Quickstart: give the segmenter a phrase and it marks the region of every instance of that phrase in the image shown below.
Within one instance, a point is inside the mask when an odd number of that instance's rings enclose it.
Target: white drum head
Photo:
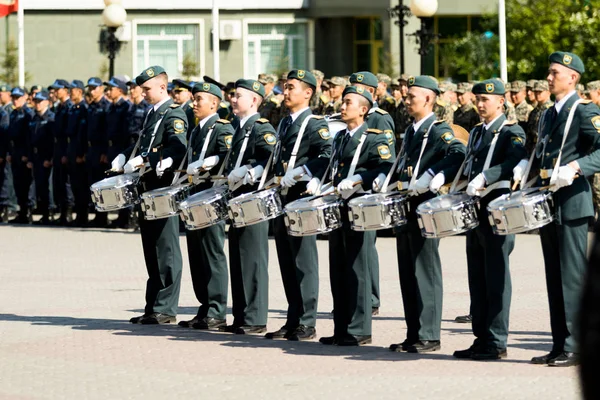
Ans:
[[[422,203],[418,207],[418,211],[423,212],[435,211],[452,209],[452,208],[464,203],[473,201],[472,197],[464,193],[458,193],[456,194],[450,194],[441,196],[434,198]]]

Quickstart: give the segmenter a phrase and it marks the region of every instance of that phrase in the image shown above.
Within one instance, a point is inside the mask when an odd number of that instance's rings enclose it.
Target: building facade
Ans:
[[[370,70],[376,72],[399,73],[399,60],[402,47],[405,55],[405,73],[418,74],[422,67],[414,38],[405,36],[401,46],[398,27],[388,14],[388,9],[397,5],[399,0],[372,0],[367,3],[356,0],[220,0],[220,78],[224,83],[242,77],[255,77],[259,72],[281,73],[292,68],[317,68],[329,75],[347,75],[356,70]],[[182,77],[185,67],[197,67],[193,79],[201,79],[204,75],[213,76],[212,22],[211,17],[212,0],[180,0],[172,2],[153,0],[122,0],[128,13],[127,22],[119,32],[122,45],[115,63],[115,73],[133,76],[148,65],[162,64],[172,77]],[[46,84],[57,78],[84,80],[91,76],[107,77],[108,58],[98,49],[104,0],[21,0],[25,11],[25,63],[29,84]],[[432,27],[445,35],[472,28],[481,14],[493,11],[497,0],[445,0],[439,2],[438,14],[430,21]],[[6,31],[14,42],[17,36],[17,19],[14,13],[3,21],[6,29],[0,29],[0,50],[6,45]],[[439,45],[434,45],[426,61],[426,70],[433,75],[439,75],[438,49],[443,43],[443,36]],[[412,33],[420,28],[420,19],[410,16],[404,33]]]

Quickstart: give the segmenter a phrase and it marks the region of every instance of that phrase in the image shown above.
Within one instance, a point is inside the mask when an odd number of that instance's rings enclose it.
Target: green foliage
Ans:
[[[478,32],[467,32],[465,36],[454,38],[449,43],[440,44],[440,67],[444,77],[455,77],[460,76],[472,80],[482,80],[498,75],[499,51],[499,41],[496,35],[490,38]]]
[[[394,57],[393,53],[389,51],[382,51],[379,56],[379,70],[376,72],[385,74],[393,78],[399,76],[399,63],[396,57]]]
[[[14,86],[18,85],[19,78],[18,63],[18,48],[14,40],[9,38],[8,45],[0,63],[2,70],[0,73],[0,82],[5,83],[9,85]],[[31,74],[26,71],[25,74],[25,78],[26,82],[30,82],[32,78]]]
[[[196,77],[200,76],[200,71],[199,66],[195,59],[194,55],[190,52],[187,52],[184,56],[183,63],[182,75],[184,79],[189,81]]]

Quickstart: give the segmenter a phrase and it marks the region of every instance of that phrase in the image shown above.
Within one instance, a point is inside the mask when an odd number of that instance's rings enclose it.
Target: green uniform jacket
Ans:
[[[395,136],[395,128],[394,121],[391,115],[386,111],[380,108],[376,104],[370,109],[366,119],[368,126],[368,128],[375,129],[382,131],[388,141],[388,145],[392,148],[395,148],[396,137]]]
[[[261,117],[266,119],[270,122],[272,126],[277,127],[280,121],[279,103],[272,91],[268,96],[266,96],[258,109]]]
[[[196,127],[197,123],[193,110],[193,104],[192,100],[188,100],[187,102],[182,105],[181,106],[182,110],[184,111],[187,118],[188,125],[187,126],[187,133],[186,138],[190,139],[189,138],[189,135],[194,128]]]
[[[402,171],[399,171],[398,181],[410,181],[412,177],[412,173],[419,159],[424,136],[431,124],[434,124],[429,134],[428,140],[419,167],[417,179],[425,172],[430,169],[433,171],[434,175],[443,171],[447,182],[451,182],[454,178],[465,156],[465,147],[459,140],[455,138],[453,132],[448,124],[443,121],[436,121],[434,115],[428,118],[420,127],[418,131],[413,133],[413,127],[409,126],[404,142],[404,154],[405,162]]]
[[[163,104],[159,108],[153,115],[149,117],[144,126],[141,133],[141,137],[140,146],[134,156],[141,155],[144,159],[150,163],[150,167],[155,170],[158,163],[161,159],[172,158],[173,162],[171,169],[175,169],[178,167],[186,153],[186,143],[187,119],[183,111],[180,106],[175,104],[170,99]],[[142,177],[146,190],[151,190],[170,185],[173,178],[173,173],[168,171],[164,173],[162,177],[158,178],[155,173],[152,171]],[[135,145],[132,145],[122,153],[127,158],[132,154]],[[160,120],[160,124],[156,132],[156,137],[152,143],[152,147],[149,147],[155,126]]]
[[[227,152],[231,146],[234,131],[229,120],[220,119],[216,113],[207,121],[201,129],[199,124],[192,132],[189,146],[191,154],[191,162],[198,161],[207,135],[210,129],[214,127],[205,155],[205,159],[212,156],[219,156],[219,161],[211,170],[211,174],[214,175],[218,172],[226,156]],[[212,187],[212,181],[199,184],[196,191],[200,191]]]
[[[354,174],[361,174],[362,182],[362,187],[364,191],[371,190],[373,180],[381,173],[387,173],[391,167],[394,159],[394,149],[388,145],[388,140],[381,130],[369,129],[365,122],[354,134],[345,146],[341,155],[336,153],[340,146],[345,135],[343,131],[335,137],[333,145],[334,153],[332,161],[334,167],[333,185],[336,186],[344,179],[348,178],[348,175],[354,155],[362,135],[366,132],[366,138],[363,144],[356,168]]]
[[[396,102],[394,98],[392,96],[386,95],[385,97],[378,102],[379,108],[380,108],[386,111],[390,114],[393,115],[395,111],[396,107]]]
[[[586,101],[578,106],[564,146],[561,158],[561,167],[573,161],[577,161],[584,176],[589,177],[600,170],[600,109],[590,101]],[[569,113],[574,103],[580,97],[575,94],[570,97],[563,106],[554,123],[550,125],[548,121],[552,107],[544,113],[540,134],[536,148],[535,164],[541,169],[550,169],[554,168],[560,150],[564,130]],[[556,211],[557,222],[565,221],[594,216],[594,211],[590,186],[588,180],[581,177],[575,179],[572,185],[560,189],[553,194]],[[545,186],[550,184],[550,179],[542,179],[538,177],[537,186]]]

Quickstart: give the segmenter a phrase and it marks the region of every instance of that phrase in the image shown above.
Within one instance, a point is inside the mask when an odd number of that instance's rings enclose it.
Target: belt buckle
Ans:
[[[543,169],[541,170],[540,171],[540,177],[543,179],[548,179],[548,170],[544,169]]]

